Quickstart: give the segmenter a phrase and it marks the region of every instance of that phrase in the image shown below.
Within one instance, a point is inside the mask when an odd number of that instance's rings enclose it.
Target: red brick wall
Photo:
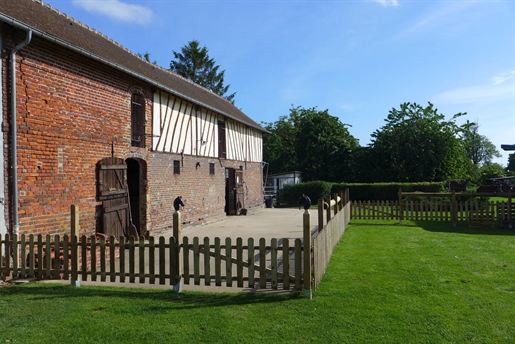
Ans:
[[[77,204],[80,210],[80,224],[83,232],[94,232],[100,203],[96,201],[96,187],[95,172],[96,164],[101,158],[111,156],[112,144],[115,156],[127,157],[130,140],[130,99],[132,89],[139,88],[147,97],[147,114],[151,113],[150,88],[139,81],[85,57],[35,37],[32,42],[19,52],[17,59],[17,94],[19,209],[20,233],[63,233],[70,228],[70,205]],[[4,93],[4,123],[10,123],[10,107]],[[10,135],[6,133],[4,145],[4,155],[10,157]],[[5,41],[3,57],[10,53],[9,41]],[[7,86],[10,79],[5,75],[3,89]],[[15,43],[19,42],[24,36],[17,36]],[[4,130],[10,131],[9,125],[4,125]],[[5,174],[11,171],[5,165]],[[6,185],[10,185],[11,179],[6,179]]]
[[[151,226],[151,235],[156,235],[172,229],[173,200],[180,195],[185,201],[185,207],[181,212],[183,225],[188,226],[219,220],[225,217],[225,167],[238,169],[243,165],[243,179],[247,184],[245,202],[245,207],[248,209],[262,206],[263,202],[261,163],[247,163],[246,168],[243,162],[224,160],[209,158],[156,152],[149,155],[149,195]],[[174,174],[173,166],[175,160],[180,161],[181,170],[179,174]],[[214,163],[215,171],[214,175],[209,174],[209,163]]]
[[[150,133],[152,106],[151,86],[112,68],[34,36],[32,42],[19,53],[17,59],[17,91],[19,210],[20,233],[66,233],[70,227],[70,205],[79,205],[81,233],[95,232],[101,203],[96,200],[95,168],[98,161],[111,155],[112,148],[116,157],[135,158],[141,163],[141,225],[153,235],[172,227],[173,201],[179,194],[187,201],[182,218],[187,226],[223,218],[225,202],[225,167],[238,168],[243,165],[243,177],[246,184],[246,209],[263,205],[261,164],[222,160],[222,168],[218,159],[153,152],[143,149],[130,148],[131,95],[134,90],[142,92],[146,99],[146,131]],[[12,220],[10,164],[10,113],[9,92],[4,91],[9,88],[8,57],[14,41],[5,35],[2,61],[4,73],[2,91],[5,140],[4,144],[6,196],[6,212]],[[173,175],[173,160],[181,160],[181,175]],[[209,175],[209,162],[215,163],[215,175]],[[18,34],[13,44],[21,42],[25,36]],[[146,137],[146,147],[151,147],[151,135]]]

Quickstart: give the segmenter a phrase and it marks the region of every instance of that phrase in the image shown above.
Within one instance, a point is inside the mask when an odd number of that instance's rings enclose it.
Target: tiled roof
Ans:
[[[187,80],[176,74],[144,60],[104,35],[49,6],[38,0],[0,0],[0,20],[19,27],[32,29],[34,34],[67,46],[145,80],[176,95],[254,128],[265,132],[267,131],[227,100],[200,86]]]

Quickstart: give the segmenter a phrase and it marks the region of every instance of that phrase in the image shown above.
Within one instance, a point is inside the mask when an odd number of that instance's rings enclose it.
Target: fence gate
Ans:
[[[107,235],[117,238],[121,236],[127,236],[129,221],[129,209],[127,187],[126,179],[127,177],[127,166],[124,160],[120,158],[111,157],[102,159],[98,164],[97,169],[98,176],[97,181],[97,196],[99,201],[102,201],[102,232]]]

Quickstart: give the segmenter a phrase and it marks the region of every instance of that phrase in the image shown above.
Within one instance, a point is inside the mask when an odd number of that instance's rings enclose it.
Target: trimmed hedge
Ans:
[[[399,189],[401,187],[403,192],[442,192],[446,191],[447,183],[445,182],[428,182],[426,183],[349,183],[333,184],[331,191],[331,193],[335,193],[344,190],[348,188],[351,201],[352,200],[397,200]]]
[[[279,195],[278,204],[288,206],[297,206],[299,198],[303,194],[309,196],[314,205],[319,198],[323,198],[329,194],[337,193],[348,188],[351,200],[397,200],[398,196],[399,188],[402,188],[403,192],[445,192],[447,187],[447,182],[415,183],[344,183],[334,184],[329,182],[317,181],[312,182],[305,182],[297,184],[289,184],[284,186]]]
[[[297,184],[289,184],[284,186],[280,193],[278,203],[287,205],[288,206],[297,206],[300,196],[303,194],[307,195],[311,200],[312,204],[317,203],[318,199],[327,196],[331,191],[332,183],[320,181],[314,181],[312,182],[305,182]]]

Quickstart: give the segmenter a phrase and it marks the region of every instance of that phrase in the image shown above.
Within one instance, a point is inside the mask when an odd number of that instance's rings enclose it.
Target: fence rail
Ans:
[[[515,217],[515,209],[510,201],[498,201],[494,202],[486,201],[459,201],[431,200],[423,201],[405,200],[401,203],[397,200],[393,201],[351,201],[350,210],[352,219],[389,220],[403,220],[403,219],[416,221],[421,220],[444,221],[465,221],[472,225],[476,224],[480,225],[485,224],[493,225],[497,223],[501,226],[507,225],[512,227],[512,222]]]
[[[159,237],[157,241],[152,237],[146,240],[142,237],[138,239],[120,237],[118,241],[113,237],[96,240],[95,236],[89,237],[83,236],[79,238],[63,236],[6,235],[5,237],[0,236],[0,256],[4,257],[0,266],[0,277],[5,280],[13,275],[17,278],[52,279],[76,279],[80,277],[81,281],[121,282],[175,285],[182,278],[185,284],[225,286],[233,286],[244,287],[255,288],[288,289],[292,287],[297,290],[302,290],[302,240],[274,239],[268,242],[261,238],[255,245],[253,238],[249,238],[245,245],[240,237],[234,241],[230,238],[226,238],[223,245],[220,238],[215,238],[212,244],[207,236],[201,243],[198,237],[193,238],[183,237],[181,245],[177,245],[174,237],[167,238]],[[176,258],[179,249],[183,263],[182,273],[179,277]]]
[[[74,282],[85,281],[171,285],[176,290],[182,290],[182,284],[189,285],[221,286],[257,289],[303,290],[306,296],[312,297],[312,288],[318,286],[328,264],[333,250],[343,234],[350,219],[350,205],[347,191],[319,201],[317,230],[312,231],[309,211],[305,211],[303,218],[303,239],[258,239],[250,238],[244,242],[242,238],[190,238],[181,236],[181,213],[176,211],[173,218],[174,236],[167,238],[108,237],[100,234],[89,236],[65,235],[11,235],[0,236],[0,279],[5,280],[11,278],[22,278],[42,280],[62,279]],[[72,205],[72,233],[78,233],[78,208]],[[324,208],[324,204],[332,205]]]

